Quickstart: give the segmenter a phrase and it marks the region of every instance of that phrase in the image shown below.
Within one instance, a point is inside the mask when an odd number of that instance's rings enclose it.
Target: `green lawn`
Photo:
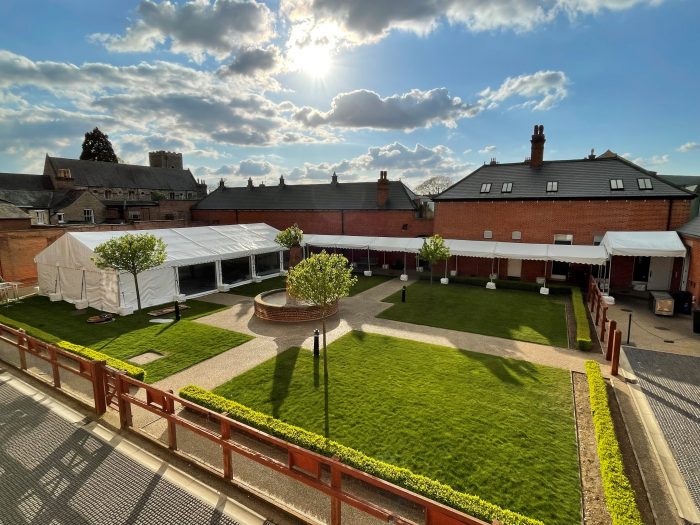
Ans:
[[[182,321],[169,324],[155,324],[148,322],[155,318],[145,314],[153,308],[124,317],[118,317],[114,322],[102,324],[88,324],[85,319],[100,312],[90,309],[79,313],[72,304],[64,302],[50,302],[46,297],[33,297],[25,300],[0,307],[0,323],[23,329],[29,334],[49,342],[67,341],[92,348],[115,358],[126,360],[147,351],[155,351],[165,356],[147,365],[139,365],[146,370],[146,381],[152,383],[250,340],[249,336],[231,331],[193,322],[197,318],[227,307],[194,300],[186,302],[189,308],[182,311]],[[159,318],[175,318],[171,315]]]
[[[442,285],[437,282],[431,286],[429,282],[419,281],[407,287],[407,302],[402,304],[400,291],[383,300],[395,304],[377,316],[387,319],[537,343],[564,347],[568,347],[565,308],[562,297],[543,296],[535,292],[503,289],[489,290],[481,287],[458,284]]]
[[[580,522],[578,464],[570,377],[567,371],[519,361],[354,331],[330,345],[328,351],[329,385],[328,425],[330,438],[381,460],[410,469],[497,504],[552,524],[568,525]],[[325,425],[323,364],[313,358],[311,352],[293,348],[216,388],[216,393],[300,427],[323,434]]]
[[[263,292],[275,289],[286,288],[286,277],[282,276],[272,278],[266,279],[259,283],[252,283],[237,287],[231,289],[230,293],[238,295],[253,297]],[[394,278],[393,276],[374,275],[370,277],[366,277],[363,275],[357,275],[357,282],[350,292],[350,296],[354,296],[371,288]]]

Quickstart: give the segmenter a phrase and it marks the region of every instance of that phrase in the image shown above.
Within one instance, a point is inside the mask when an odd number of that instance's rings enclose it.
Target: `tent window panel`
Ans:
[[[279,252],[271,252],[269,253],[255,255],[255,267],[257,276],[264,276],[279,273],[280,269],[279,262]]]
[[[230,259],[221,261],[222,278],[222,282],[226,284],[233,284],[249,280],[251,279],[250,262],[249,257],[241,257],[243,258]]]
[[[216,273],[215,262],[192,265],[178,267],[178,274],[180,289],[180,293],[187,295],[192,295],[211,291],[216,289]]]

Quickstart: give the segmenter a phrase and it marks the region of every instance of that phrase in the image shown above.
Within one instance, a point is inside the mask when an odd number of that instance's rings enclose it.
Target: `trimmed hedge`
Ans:
[[[456,491],[449,486],[424,476],[415,474],[407,469],[391,465],[368,456],[354,449],[350,448],[311,432],[284,422],[194,385],[190,385],[180,390],[179,395],[183,398],[220,413],[226,412],[234,419],[277,437],[328,457],[335,456],[344,463],[370,474],[486,521],[500,520],[503,525],[544,525],[541,521],[530,518],[487,502],[476,496]]]
[[[141,381],[145,379],[146,372],[144,369],[115,358],[113,358],[105,354],[83,346],[71,343],[67,341],[61,341],[55,344],[61,348],[91,360],[105,360],[108,366],[124,372],[127,375]]]
[[[584,302],[581,290],[577,287],[572,287],[572,301],[575,319],[576,321],[576,337],[577,345],[580,350],[590,350],[592,347],[592,343],[586,306]]]
[[[529,291],[539,292],[541,285],[535,282],[500,279],[494,280],[498,288],[507,289]],[[450,283],[462,284],[466,285],[484,287],[490,279],[482,277],[449,276]],[[547,283],[551,295],[560,295],[569,294],[572,287],[570,285],[554,283]],[[419,275],[419,280],[429,280],[430,276],[424,272]]]
[[[613,525],[642,525],[641,517],[637,507],[633,489],[625,473],[618,441],[615,434],[611,413],[609,407],[606,386],[598,363],[591,361],[585,363],[589,387],[591,408],[600,463],[606,505],[611,516]]]

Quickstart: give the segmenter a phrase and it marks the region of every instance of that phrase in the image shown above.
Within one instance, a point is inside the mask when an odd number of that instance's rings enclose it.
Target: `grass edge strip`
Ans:
[[[103,353],[84,346],[64,341],[60,341],[54,344],[58,347],[91,360],[102,360],[106,361],[107,365],[118,370],[123,371],[127,375],[133,378],[141,381],[145,381],[146,372],[143,368],[136,366],[115,358]]]

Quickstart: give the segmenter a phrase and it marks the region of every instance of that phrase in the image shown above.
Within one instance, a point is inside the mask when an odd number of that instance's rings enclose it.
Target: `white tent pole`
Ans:
[[[178,268],[175,266],[173,266],[175,283],[176,285],[176,292],[178,296],[180,294],[179,277]]]
[[[403,272],[405,276],[406,272],[406,268],[407,262],[406,263],[407,257],[407,255],[405,251],[404,254],[404,270]]]
[[[367,255],[368,271],[371,271],[370,256],[370,250],[368,246],[367,251]]]
[[[492,263],[490,275],[489,277],[491,281],[493,280],[492,277],[493,273],[494,275],[494,270],[495,258],[496,257],[492,258]]]
[[[459,273],[458,272],[458,255],[456,255],[455,258],[455,274]]]
[[[610,262],[610,266],[608,275],[608,279],[607,294],[609,297],[611,290],[611,284],[612,268],[613,258],[611,255]]]

